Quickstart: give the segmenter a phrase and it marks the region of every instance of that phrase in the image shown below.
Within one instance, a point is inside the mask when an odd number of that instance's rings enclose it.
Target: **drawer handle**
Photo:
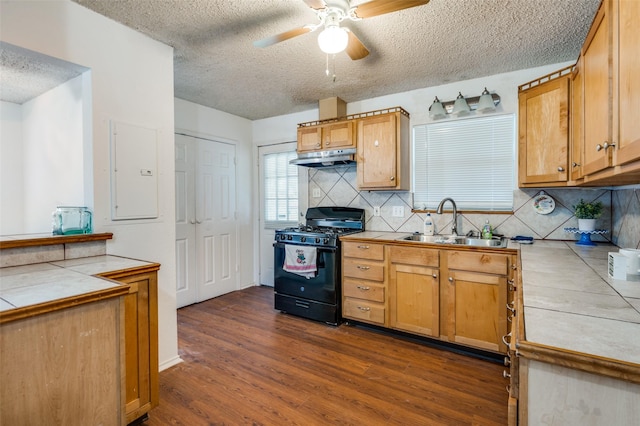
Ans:
[[[370,311],[370,309],[371,308],[367,307],[358,306],[357,308],[362,311]]]
[[[508,333],[508,334],[503,336],[502,339],[502,341],[506,346],[510,346],[511,334],[512,333]]]
[[[368,249],[371,247],[367,245],[358,245],[357,248],[362,249]]]
[[[368,286],[362,286],[358,285],[357,288],[361,290],[366,291],[370,290],[370,287]]]
[[[505,378],[509,378],[512,376],[505,370],[503,370],[503,377]]]
[[[369,270],[370,268],[369,266],[365,266],[357,265],[357,268],[361,270]]]

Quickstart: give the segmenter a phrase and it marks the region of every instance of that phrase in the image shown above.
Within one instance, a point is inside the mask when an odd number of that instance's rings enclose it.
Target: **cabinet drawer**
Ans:
[[[422,266],[439,267],[439,250],[422,248],[397,246],[390,246],[390,261],[393,263],[398,263]]]
[[[455,251],[450,251],[447,253],[448,259],[448,269],[454,269],[504,275],[508,275],[508,255],[504,255],[488,253],[483,253]]]
[[[364,260],[352,258],[345,258],[343,261],[343,273],[344,277],[349,277],[369,280],[382,282],[384,279],[384,265],[381,263],[372,262]]]
[[[376,260],[384,260],[384,245],[378,244],[373,244],[357,242],[342,242],[342,252],[344,257],[353,257],[365,259]]]
[[[382,325],[385,323],[385,310],[384,306],[355,299],[346,298],[344,302],[343,311],[343,316],[374,323]]]
[[[383,286],[374,284],[369,281],[358,280],[349,278],[345,278],[343,281],[343,295],[346,297],[351,297],[370,301],[383,303],[385,299],[385,287]]]

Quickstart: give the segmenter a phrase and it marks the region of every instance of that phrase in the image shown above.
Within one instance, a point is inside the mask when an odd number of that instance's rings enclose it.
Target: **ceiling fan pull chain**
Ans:
[[[325,73],[326,71],[326,76],[328,77],[330,73],[329,66],[329,55],[327,52],[326,57],[326,68]]]
[[[333,71],[332,80],[335,84],[336,78],[336,72],[335,68],[336,68],[335,64],[336,60],[335,62],[336,55],[334,53],[332,60],[333,58]]]

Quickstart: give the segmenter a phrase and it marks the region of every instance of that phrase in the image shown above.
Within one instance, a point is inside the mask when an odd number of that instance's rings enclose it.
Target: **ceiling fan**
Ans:
[[[328,54],[338,53],[345,50],[352,60],[358,60],[364,58],[369,54],[368,50],[353,32],[344,27],[340,27],[340,22],[346,19],[354,21],[427,4],[430,0],[374,0],[352,7],[349,0],[303,0],[316,14],[319,20],[318,24],[310,24],[269,37],[254,42],[254,46],[264,48],[300,35],[308,33],[324,27],[318,38],[318,42],[322,51]]]

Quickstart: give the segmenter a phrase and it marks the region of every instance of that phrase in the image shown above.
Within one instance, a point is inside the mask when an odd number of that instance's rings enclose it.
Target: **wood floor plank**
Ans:
[[[184,362],[160,373],[160,405],[152,410],[145,425],[334,425],[505,425],[507,416],[506,381],[501,377],[503,367],[499,364],[436,348],[388,334],[348,325],[336,327],[280,313],[273,309],[273,289],[266,287],[252,287],[178,310],[179,353]]]

